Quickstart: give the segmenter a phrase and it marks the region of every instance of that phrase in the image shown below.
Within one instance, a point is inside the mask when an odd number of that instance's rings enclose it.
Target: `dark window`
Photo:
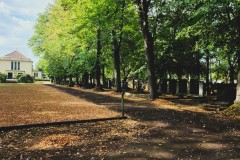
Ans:
[[[13,70],[14,66],[13,68],[13,63],[15,62],[11,62],[11,70]]]
[[[18,62],[18,70],[20,70],[20,62]]]
[[[34,77],[38,77],[38,73],[34,73]]]
[[[15,62],[14,70],[17,70],[17,62]]]

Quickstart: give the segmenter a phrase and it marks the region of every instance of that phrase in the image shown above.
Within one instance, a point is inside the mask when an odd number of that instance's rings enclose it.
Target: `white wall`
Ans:
[[[33,76],[36,78],[42,79],[43,77],[42,71],[33,71],[32,77]],[[37,75],[39,76],[35,76],[35,73],[39,74]]]
[[[24,62],[20,61],[20,69],[21,70],[11,70],[11,63],[12,61],[1,60],[0,61],[0,71],[1,73],[5,73],[7,75],[9,73],[13,73],[13,78],[15,78],[18,73],[27,74],[32,75],[32,68],[33,70],[32,65],[33,64],[30,60],[30,62]],[[19,61],[13,61],[14,62],[19,62]]]
[[[32,69],[33,71],[32,64],[34,63],[30,62],[20,62],[20,71],[25,71],[25,75],[26,74],[32,75]]]
[[[0,60],[0,72],[3,73],[7,74],[6,70],[11,70],[11,62],[7,61],[4,61]]]

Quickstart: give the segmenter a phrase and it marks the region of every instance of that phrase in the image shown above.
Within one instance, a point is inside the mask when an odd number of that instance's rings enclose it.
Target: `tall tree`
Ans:
[[[149,27],[149,21],[148,17],[151,0],[136,0],[136,2],[138,9],[139,17],[141,28],[142,33],[144,40],[145,56],[146,54],[147,65],[148,83],[150,95],[150,99],[154,99],[158,97],[156,81],[155,69],[154,50],[154,41],[151,33]]]
[[[119,34],[119,38],[117,38],[116,28],[112,30],[112,37],[113,51],[114,67],[115,83],[115,87],[116,87],[115,91],[120,92],[121,90],[121,83],[120,66],[120,51],[122,43],[123,35],[124,19],[125,1],[126,0],[121,0],[120,3],[121,4],[116,6],[116,10],[120,10],[120,20],[118,21],[119,23],[119,29],[118,29],[120,33]]]
[[[97,31],[97,52],[96,63],[96,67],[95,65],[96,69],[96,87],[99,88],[101,84],[100,82],[101,74],[101,68],[100,59],[102,47],[101,44],[101,31],[99,28]]]
[[[237,56],[238,68],[237,81],[236,96],[235,103],[240,104],[240,47],[239,49],[240,43],[240,25],[239,27],[240,21],[240,8],[238,4],[237,9],[235,16],[236,15],[234,22],[235,20],[235,23],[234,23],[236,27],[237,32],[236,39],[238,47],[237,48]]]

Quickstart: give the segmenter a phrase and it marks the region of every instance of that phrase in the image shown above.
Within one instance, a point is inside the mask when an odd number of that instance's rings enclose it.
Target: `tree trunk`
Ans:
[[[112,33],[112,41],[113,49],[114,65],[114,70],[115,86],[115,91],[117,92],[121,92],[121,81],[120,64],[120,52],[122,41],[122,34],[124,23],[123,24],[124,18],[125,2],[125,0],[122,0],[121,3],[122,3],[121,8],[121,15],[120,22],[119,27],[120,25],[119,33],[120,31],[119,40],[117,39],[117,35],[115,30],[113,28]]]
[[[209,55],[209,51],[207,49],[206,58],[206,64],[207,62],[206,71],[206,89],[207,95],[210,95],[210,89],[209,84],[210,86],[209,81],[209,76],[210,64],[209,60],[210,61]]]
[[[238,70],[237,82],[236,95],[235,103],[236,103],[240,104],[240,70]]]
[[[239,50],[237,56],[238,60],[237,58],[238,66],[238,71],[237,80],[236,95],[235,103],[240,104],[240,52]]]
[[[114,70],[115,86],[115,91],[117,92],[121,92],[121,85],[120,70],[120,53],[119,53],[120,51],[119,44],[118,44],[115,30],[112,30],[112,37],[113,49],[114,65]]]
[[[236,96],[235,103],[240,104],[240,51],[238,47],[237,55],[238,69],[237,83],[236,92]],[[237,35],[237,42],[239,48],[240,42],[240,25],[239,27],[240,19],[240,12],[239,10],[237,14],[236,23],[238,28],[237,29],[238,34]]]
[[[197,55],[196,60],[196,75],[198,80],[200,80],[200,68],[201,66],[199,57]]]
[[[75,86],[73,84],[72,75],[70,73],[69,78],[69,82],[68,86],[71,87]]]
[[[148,84],[149,88],[150,95],[150,99],[154,99],[157,98],[157,88],[155,71],[154,56],[154,43],[153,38],[149,30],[148,18],[148,14],[150,2],[152,0],[136,0],[136,1],[138,8],[139,17],[141,26],[142,33],[144,38],[144,44],[145,52],[147,63]]]
[[[83,87],[87,88],[89,83],[88,84],[89,79],[89,75],[88,72],[85,71],[83,77]]]
[[[231,60],[231,55],[229,55],[233,52],[231,50],[229,54],[228,52],[228,58],[227,56],[228,59],[229,71],[230,83],[233,84],[234,82],[234,67]]]
[[[105,72],[105,68],[103,64],[102,66],[102,78],[103,86],[106,87],[106,83]]]
[[[76,85],[79,85],[79,76],[76,76]]]
[[[132,88],[134,91],[135,87],[135,80],[133,76],[132,83],[132,87],[134,88]]]
[[[63,85],[66,85],[67,83],[67,77],[66,72],[63,77]]]
[[[234,66],[232,65],[230,65],[230,74],[229,72],[230,79],[230,83],[233,84],[234,84],[234,73],[235,75],[234,70]]]
[[[101,47],[102,49],[101,44],[101,38],[100,40],[101,36],[101,31],[102,30],[98,29],[97,34],[97,51],[96,66],[96,87],[100,87],[101,70],[100,61]]]

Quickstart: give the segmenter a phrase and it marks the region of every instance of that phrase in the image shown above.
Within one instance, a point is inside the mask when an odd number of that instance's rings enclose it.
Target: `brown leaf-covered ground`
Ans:
[[[37,127],[0,132],[0,158],[3,159],[130,159],[217,159],[240,159],[240,124],[238,119],[229,119],[221,117],[214,112],[204,111],[201,104],[209,102],[204,101],[188,100],[183,102],[179,101],[158,99],[154,101],[148,101],[142,98],[127,97],[125,103],[127,119],[123,120],[102,121],[87,123],[79,123],[55,126]],[[72,88],[50,85],[26,85],[22,88],[20,84],[4,84],[9,86],[0,86],[1,104],[1,119],[0,123],[4,126],[9,125],[37,122],[38,123],[50,121],[71,120],[81,118],[93,118],[88,115],[95,115],[95,111],[100,112],[97,116],[117,116],[121,114],[120,99],[120,95],[110,91],[96,93],[90,90],[85,90],[78,88]],[[10,109],[6,105],[10,99],[6,94],[7,90],[10,90],[15,102],[25,109],[20,109],[12,104]],[[33,99],[42,99],[42,105],[35,106]],[[56,114],[45,114],[49,110],[53,112],[60,112],[65,116],[59,116]],[[85,114],[81,114],[80,109],[85,106],[90,109],[83,109]],[[40,114],[35,116],[35,112],[43,112],[44,114]],[[19,92],[26,93],[22,96],[18,95]],[[9,116],[10,121],[5,114],[14,114]],[[87,116],[78,117],[78,114]],[[3,97],[8,98],[8,100],[1,98]],[[41,106],[43,110],[38,110]],[[24,117],[28,117],[26,121]]]
[[[16,84],[0,84],[0,126],[6,126],[27,124],[52,122],[61,121],[84,119],[88,119],[105,118],[119,116],[120,114],[116,112],[107,110],[103,106],[95,104],[86,100],[81,97],[82,92],[78,92],[74,95],[62,92],[55,88],[50,87],[46,85],[28,84]]]

